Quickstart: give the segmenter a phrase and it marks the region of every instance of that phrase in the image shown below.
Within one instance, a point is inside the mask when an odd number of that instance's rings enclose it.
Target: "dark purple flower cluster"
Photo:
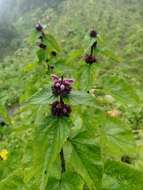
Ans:
[[[92,55],[87,54],[85,57],[85,62],[88,64],[92,64],[96,62],[96,57]]]
[[[90,37],[92,38],[96,38],[97,37],[97,33],[96,30],[91,30],[90,33]]]
[[[43,26],[39,23],[37,23],[35,27],[38,32],[42,32],[43,30]]]
[[[71,106],[64,103],[64,97],[70,94],[70,93],[72,89],[71,85],[73,82],[73,80],[71,79],[64,79],[63,76],[60,78],[58,76],[54,75],[52,75],[52,79],[54,83],[52,87],[52,91],[53,95],[57,97],[58,96],[60,97],[60,101],[56,100],[58,101],[53,102],[51,109],[52,115],[58,117],[62,117],[64,116],[69,117],[70,114],[72,110],[71,111]]]
[[[63,97],[69,94],[70,94],[70,93],[72,89],[71,85],[73,82],[73,80],[71,79],[64,79],[62,78],[64,77],[60,78],[55,75],[52,75],[52,79],[54,82],[53,86],[52,87],[52,91],[55,96],[61,96]]]
[[[64,116],[69,117],[69,116],[71,112],[71,107],[63,102],[64,101],[55,101],[52,105],[52,115],[58,117],[63,117]]]

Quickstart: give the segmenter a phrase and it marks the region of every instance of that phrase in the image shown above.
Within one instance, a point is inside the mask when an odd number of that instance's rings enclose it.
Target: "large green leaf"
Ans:
[[[116,76],[106,76],[102,79],[102,83],[104,87],[104,92],[105,90],[106,94],[111,94],[115,97],[118,102],[125,106],[137,105],[140,101],[140,99],[136,91],[136,90],[133,85],[128,82],[127,80],[122,77]]]
[[[50,178],[46,189],[49,190],[83,190],[83,182],[80,177],[81,176],[79,176],[75,173],[67,172],[63,174],[61,178],[62,179]]]
[[[63,145],[68,137],[69,133],[69,128],[70,126],[63,120],[64,121],[58,121],[55,123],[56,125],[54,131],[54,135],[52,140],[49,147],[49,145],[47,146],[48,150],[45,156],[44,163],[43,173],[42,176],[40,186],[40,190],[45,190],[45,189],[51,169],[52,169],[52,165],[56,159],[58,154],[59,154]],[[45,170],[47,173],[47,175],[45,175]],[[59,122],[59,124],[57,127],[58,122]]]
[[[75,106],[80,105],[88,106],[100,109],[103,109],[97,105],[96,102],[95,97],[93,97],[89,94],[85,92],[81,91],[72,91],[70,95],[69,94],[69,98],[71,105],[77,105]]]
[[[108,190],[108,189],[113,190],[142,190],[143,186],[143,172],[135,169],[134,168],[122,163],[116,161],[110,160],[108,160],[105,164],[105,174],[106,174],[103,179],[103,189]]]
[[[136,149],[134,137],[131,130],[127,124],[122,121],[118,119],[114,119],[105,117],[105,119],[103,116],[101,121],[100,119],[100,125],[101,123],[100,130],[100,136],[102,143],[103,148],[104,146],[104,153],[108,155],[111,155],[117,157],[122,155],[123,154],[134,154],[136,151]]]
[[[25,170],[26,182],[27,183],[28,183],[32,180],[33,181],[33,185],[35,189],[45,190],[48,180],[49,177],[51,173],[54,168],[53,164],[56,160],[59,155],[60,152],[63,145],[68,137],[71,123],[66,119],[55,119],[51,117],[52,118],[47,118],[47,122],[44,123],[41,127],[37,129],[33,145],[33,152],[32,167],[30,166]]]
[[[102,172],[101,155],[100,148],[97,144],[92,134],[91,134],[86,131],[85,131],[77,134],[77,135],[70,139],[69,149],[71,149],[70,157],[69,162],[70,167],[72,166],[76,172],[80,174],[87,185],[88,185],[89,189],[100,189],[101,187]]]
[[[50,88],[47,88],[43,89],[33,95],[32,94],[32,98],[31,96],[28,101],[27,102],[27,103],[34,104],[39,104],[40,105],[45,104],[49,104],[53,102],[55,98],[54,97],[52,94],[52,90]]]

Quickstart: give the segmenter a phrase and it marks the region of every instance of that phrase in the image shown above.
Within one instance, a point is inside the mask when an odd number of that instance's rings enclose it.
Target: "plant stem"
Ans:
[[[63,149],[62,147],[60,154],[61,162],[61,173],[63,174],[66,170],[65,166],[65,162]]]
[[[64,76],[62,74],[61,78],[61,82],[63,82]]]
[[[91,55],[92,55],[96,53],[94,52],[97,46],[97,41],[96,41],[92,44],[91,49]]]
[[[60,96],[60,103],[63,103],[63,98],[64,97]]]

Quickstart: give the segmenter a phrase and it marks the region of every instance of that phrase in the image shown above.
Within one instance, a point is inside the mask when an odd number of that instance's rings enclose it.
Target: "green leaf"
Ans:
[[[78,80],[80,81],[79,86],[79,88],[86,91],[90,90],[93,84],[94,79],[95,81],[95,76],[94,65],[88,65],[85,63],[81,63],[84,65],[80,66],[80,70],[79,68],[80,72],[78,74]]]
[[[57,121],[53,124],[57,126],[53,126],[54,131],[53,138],[47,148],[48,148],[44,161],[44,165],[43,172],[40,185],[40,190],[45,190],[45,188],[47,184],[49,175],[52,168],[52,165],[56,159],[58,154],[60,153],[61,149],[65,142],[68,137],[69,133],[70,126],[69,122],[63,119],[64,120],[55,120]],[[47,175],[45,175],[45,170],[47,171]]]
[[[44,89],[43,89],[38,92],[37,92],[33,95],[32,96],[27,102],[27,103],[34,104],[40,104],[38,105],[45,104],[49,104],[53,102],[55,98],[54,98],[52,94],[52,90],[50,88],[46,88]]]
[[[118,102],[123,104],[124,105],[128,106],[129,105],[136,105],[141,102],[135,88],[125,79],[117,76],[107,76],[105,77],[104,77],[102,82],[104,87],[104,92],[105,90],[106,94],[110,94],[114,96]]]
[[[104,152],[105,154],[114,156],[118,157],[123,155],[124,154],[131,154],[135,153],[136,149],[134,137],[131,130],[127,124],[118,119],[113,119],[105,117],[106,118],[102,117],[100,120],[101,127],[100,130],[100,137],[102,140],[102,144],[104,148]]]
[[[21,190],[23,186],[24,188],[24,184],[22,176],[23,176],[23,172],[22,171],[24,170],[20,169],[18,169],[16,170],[7,176],[7,177],[0,181],[0,189],[5,190],[11,189],[12,190],[19,190],[21,187]]]
[[[47,190],[83,190],[83,182],[80,177],[81,176],[79,176],[75,173],[68,172],[64,173],[61,179],[50,178],[47,186]]]
[[[37,51],[37,56],[39,60],[39,63],[41,63],[41,62],[46,60],[46,50],[40,49]]]
[[[118,190],[142,190],[143,184],[143,172],[140,171],[135,169],[134,168],[122,163],[115,161],[111,160],[107,160],[105,164],[105,173],[106,175],[103,180],[104,187],[105,189]],[[109,182],[110,179],[110,184]],[[108,183],[107,181],[108,179]]]
[[[87,185],[88,185],[89,189],[100,189],[101,187],[102,172],[101,155],[100,147],[97,144],[92,134],[90,134],[86,131],[79,133],[75,136],[72,138],[70,138],[71,148],[71,153],[70,158],[69,165],[73,167],[76,172],[80,174]]]
[[[80,105],[89,106],[101,109],[97,104],[96,106],[95,100],[96,99],[89,94],[81,91],[72,91],[70,95],[69,96],[70,103],[73,105]]]
[[[65,63],[68,64],[72,64],[70,63],[74,64],[76,59],[80,57],[81,57],[81,56],[83,53],[83,49],[78,49],[80,50],[75,50],[69,53]],[[77,63],[76,62],[76,64],[77,64]]]
[[[34,29],[31,34],[27,39],[27,41],[28,43],[33,45],[34,44],[35,44],[38,38],[41,34],[40,33],[35,30],[37,29]]]
[[[50,51],[57,50],[55,51],[60,51],[61,48],[60,47],[58,43],[54,37],[52,35],[48,34],[47,34],[43,40],[44,44],[47,45],[47,46]]]
[[[29,168],[28,166],[25,172],[27,172],[25,174],[27,183],[30,183],[30,181],[33,181],[33,185],[35,189],[45,190],[48,180],[48,179],[51,175],[51,173],[54,169],[54,163],[57,159],[60,154],[61,149],[69,135],[70,127],[71,124],[68,118],[64,119],[57,119],[52,117],[48,117],[41,127],[38,127],[34,138],[32,154],[33,157],[30,163]]]

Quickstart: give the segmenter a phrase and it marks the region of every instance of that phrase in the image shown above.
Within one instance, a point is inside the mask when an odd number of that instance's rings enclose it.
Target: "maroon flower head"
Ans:
[[[71,79],[63,79],[63,77],[60,78],[55,75],[52,75],[52,79],[54,82],[53,86],[52,87],[52,91],[55,96],[65,96],[69,94],[70,94],[70,93],[72,89],[71,85],[74,81]]]
[[[65,104],[63,101],[55,101],[52,105],[51,111],[53,116],[59,117],[63,117],[64,116],[69,117],[70,113],[71,113],[71,109],[70,105]]]
[[[39,23],[37,23],[35,27],[38,32],[42,32],[43,30],[43,26]]]
[[[91,30],[93,31],[90,31],[90,37],[92,38],[96,38],[97,36],[97,32],[95,30]]]
[[[92,64],[97,62],[95,61],[97,61],[95,56],[91,55],[86,55],[84,59],[87,64]]]

